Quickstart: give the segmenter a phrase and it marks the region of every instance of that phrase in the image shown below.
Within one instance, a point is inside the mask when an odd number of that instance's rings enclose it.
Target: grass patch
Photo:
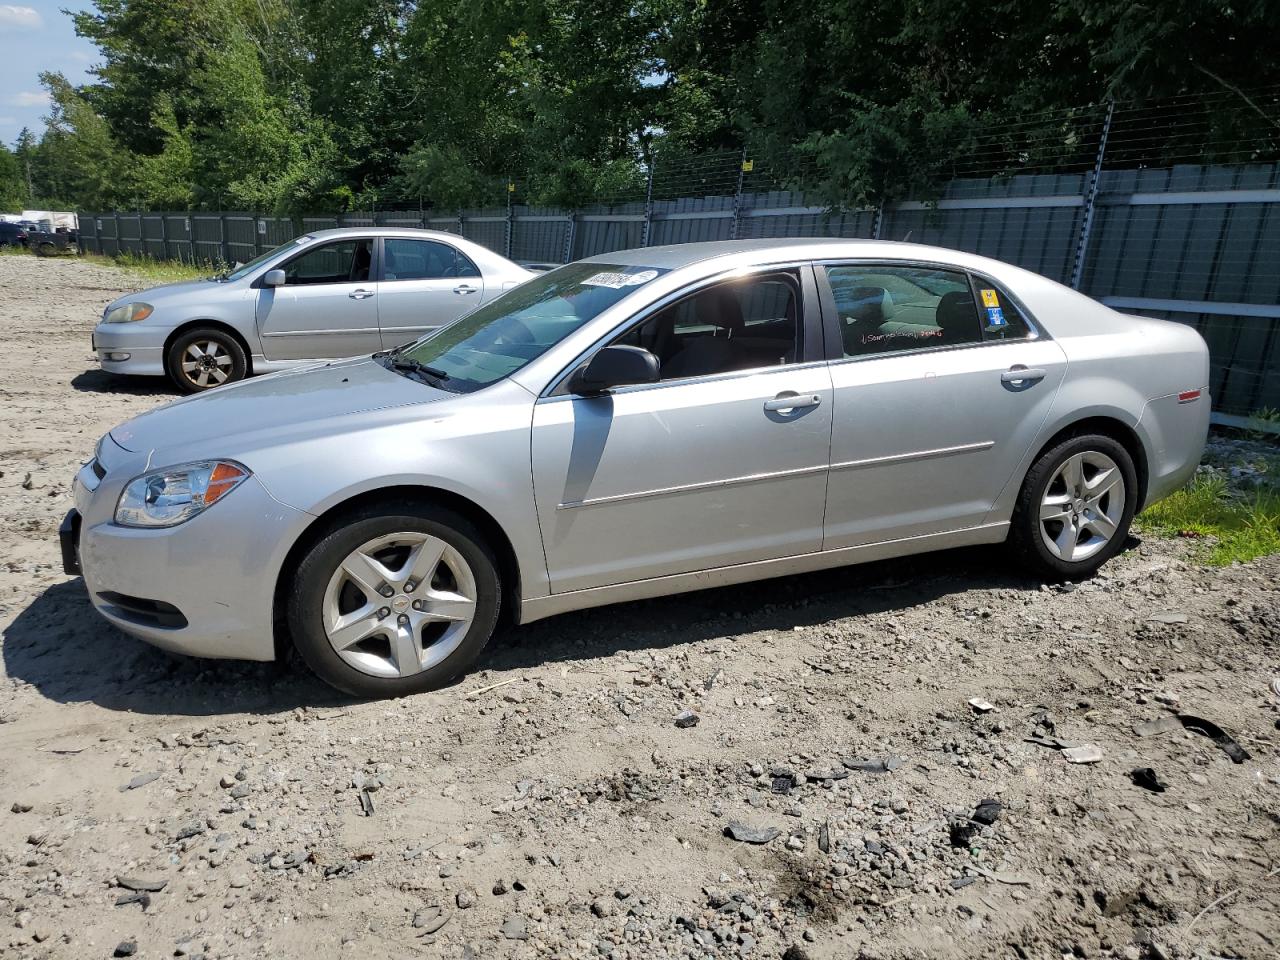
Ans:
[[[127,252],[112,256],[88,253],[77,257],[82,261],[117,270],[129,275],[131,280],[148,286],[193,280],[215,275],[224,269],[223,265],[208,261],[190,263],[174,260],[160,260]],[[29,257],[36,255],[25,247],[4,245],[0,249],[0,255]]]
[[[1280,493],[1273,490],[1259,490],[1246,494],[1233,494],[1222,476],[1196,477],[1188,486],[1146,509],[1137,519],[1141,530],[1161,535],[1204,538],[1203,558],[1209,565],[1222,566],[1280,552]]]
[[[220,267],[211,262],[188,263],[179,261],[158,260],[129,253],[125,253],[112,257],[86,253],[81,259],[91,263],[123,271],[139,281],[152,285],[186,281],[208,277],[220,272]]]

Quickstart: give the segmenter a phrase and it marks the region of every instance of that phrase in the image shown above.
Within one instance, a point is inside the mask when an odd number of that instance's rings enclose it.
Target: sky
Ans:
[[[29,126],[38,136],[43,127],[43,118],[48,112],[48,98],[37,80],[42,71],[62,72],[74,85],[91,79],[86,71],[99,60],[96,47],[76,35],[70,18],[60,8],[85,9],[91,5],[83,0],[0,0],[0,62],[3,66],[4,81],[0,86],[0,141],[11,146],[23,126]]]

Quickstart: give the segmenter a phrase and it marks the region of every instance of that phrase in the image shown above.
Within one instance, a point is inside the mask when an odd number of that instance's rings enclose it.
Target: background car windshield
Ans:
[[[485,387],[518,371],[612,305],[666,271],[636,266],[615,266],[597,263],[574,263],[534,278],[402,351],[401,355],[448,374],[442,386],[446,389],[467,393]]]

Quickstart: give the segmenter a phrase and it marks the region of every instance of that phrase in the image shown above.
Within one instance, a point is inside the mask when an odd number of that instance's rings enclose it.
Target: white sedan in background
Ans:
[[[122,297],[108,305],[93,335],[93,347],[105,372],[122,374],[168,376],[183,392],[198,392],[254,374],[279,370],[303,362],[350,357],[395,348],[457,318],[536,274],[481,246],[452,234],[405,228],[348,228],[313,232],[290,241],[223,275],[190,282],[166,285]]]

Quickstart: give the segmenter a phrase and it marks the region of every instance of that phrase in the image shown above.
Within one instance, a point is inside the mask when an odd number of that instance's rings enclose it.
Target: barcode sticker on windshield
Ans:
[[[648,270],[633,274],[614,272],[600,272],[582,281],[582,285],[589,286],[607,287],[613,289],[620,289],[645,283],[658,276],[658,270]]]

